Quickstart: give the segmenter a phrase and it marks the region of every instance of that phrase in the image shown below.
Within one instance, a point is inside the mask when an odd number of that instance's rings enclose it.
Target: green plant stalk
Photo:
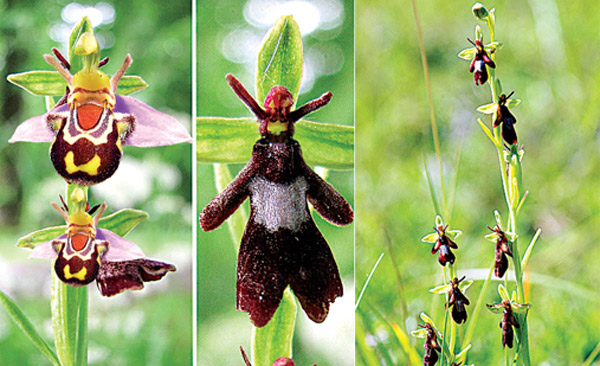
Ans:
[[[88,305],[87,286],[75,287],[67,285],[60,280],[52,270],[52,283],[51,304],[52,320],[55,343],[57,354],[63,366],[82,366],[87,365],[87,351],[88,313],[87,309]],[[87,202],[87,187],[80,187],[76,185],[67,185],[66,199],[69,209],[79,204],[72,201],[71,194],[75,188],[79,188],[83,189],[85,196],[85,202]]]
[[[508,229],[517,235],[517,229],[516,216],[512,202],[510,198],[507,175],[505,170],[506,162],[502,148],[502,144],[499,139],[499,133],[500,125],[494,129],[494,135],[500,143],[496,145],[499,159],[504,195],[509,213],[509,222]],[[521,325],[519,341],[520,341],[519,360],[526,366],[530,366],[530,361],[528,343],[528,337],[527,314],[517,316]],[[525,302],[523,287],[523,275],[521,265],[521,258],[518,251],[518,239],[515,239],[512,246],[513,260],[517,285],[517,301],[524,304]],[[498,84],[496,81],[495,69],[489,68],[490,78],[489,82],[492,96],[492,103],[497,102],[497,95],[502,92],[498,88]],[[485,21],[488,27],[490,34],[490,42],[495,42],[495,21],[490,13]],[[517,175],[518,182],[517,183],[520,188],[522,184],[522,174]],[[495,55],[493,52],[490,57],[495,61]]]
[[[461,350],[465,349],[471,341],[480,313],[484,303],[484,297],[487,292],[489,285],[491,282],[491,278],[495,265],[495,258],[492,262],[488,275],[483,284],[481,290],[477,299],[477,302],[471,316],[464,339],[461,346]],[[465,363],[468,352],[467,351],[458,361],[463,361],[463,365]]]
[[[438,166],[440,178],[443,216],[445,217],[449,214],[446,212],[447,206],[447,198],[444,179],[443,168],[439,138],[439,134],[435,117],[435,112],[433,103],[433,99],[426,55],[422,33],[418,13],[418,11],[415,0],[411,0],[415,21],[419,43],[422,64],[428,97],[428,102],[430,114],[431,125],[435,151],[438,162]],[[442,214],[442,212],[438,212],[438,214]]]

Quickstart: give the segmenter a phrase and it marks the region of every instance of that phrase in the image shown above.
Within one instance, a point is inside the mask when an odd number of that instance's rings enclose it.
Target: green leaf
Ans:
[[[284,86],[292,95],[295,102],[298,96],[302,72],[303,58],[302,37],[298,26],[291,15],[280,17],[276,24],[273,26],[265,38],[259,52],[257,62],[256,82],[257,98],[260,105],[272,87],[276,85]]]
[[[365,293],[368,286],[375,272],[375,271],[378,267],[384,255],[383,251],[378,258],[376,262],[373,267],[369,273],[365,282],[356,301],[355,306],[355,311],[357,310]]]
[[[20,87],[33,95],[42,96],[61,96],[65,94],[67,84],[64,78],[56,71],[30,71],[8,75],[7,80],[11,83]]]
[[[481,120],[481,119],[478,118],[478,122],[480,126],[489,139],[494,143],[494,145],[498,146],[499,142],[495,139],[490,130]]]
[[[86,33],[93,33],[93,27],[90,21],[87,17],[83,17],[74,27],[70,35],[69,40],[68,55],[71,68],[71,72],[77,72],[83,68],[83,57],[75,54],[75,50],[77,43],[82,35]]]
[[[425,236],[421,239],[422,242],[431,244],[436,243],[439,237],[436,231],[435,233],[431,233]]]
[[[541,233],[541,228],[538,228],[527,249],[523,257],[521,267],[525,268],[532,253],[534,247]]]
[[[272,366],[275,360],[280,357],[292,357],[292,341],[296,318],[297,306],[289,287],[284,292],[282,300],[277,310],[270,321],[265,326],[260,328],[254,327],[252,338],[252,361],[254,366]]]
[[[472,345],[469,343],[466,347],[455,356],[456,359],[459,359],[466,355],[466,351],[467,352],[471,349]]]
[[[244,163],[250,160],[252,147],[259,138],[258,126],[254,118],[231,118],[197,117],[197,156],[198,162],[213,163]],[[301,144],[305,160],[312,165],[317,165],[332,169],[352,169],[354,165],[354,127],[313,122],[301,119],[295,126],[295,138]]]
[[[24,236],[18,239],[17,244],[18,247],[33,249],[39,244],[56,238],[61,235],[65,233],[66,229],[66,224],[61,226],[56,226],[50,227],[35,231]]]
[[[8,296],[4,292],[0,291],[0,302],[16,325],[22,330],[27,337],[40,351],[53,365],[60,366],[59,360],[55,352],[43,338],[39,334],[32,323],[14,301]]]
[[[122,237],[126,236],[131,231],[141,222],[147,219],[150,216],[145,212],[140,210],[130,209],[123,209],[104,217],[99,220],[98,225],[101,228],[109,230]]]
[[[462,59],[467,60],[471,60],[474,58],[477,51],[476,48],[472,47],[472,48],[465,49],[459,52],[457,56]]]
[[[498,107],[498,104],[496,103],[489,103],[491,104],[482,105],[478,107],[477,106],[477,111],[484,114],[492,114],[496,112]]]

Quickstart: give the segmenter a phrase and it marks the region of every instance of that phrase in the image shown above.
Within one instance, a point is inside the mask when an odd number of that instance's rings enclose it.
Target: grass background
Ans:
[[[527,298],[532,305],[529,321],[531,359],[534,365],[580,365],[600,342],[597,281],[600,250],[598,246],[599,206],[598,128],[599,116],[598,22],[600,16],[595,2],[550,1],[530,0],[485,2],[488,9],[496,6],[496,38],[505,45],[496,55],[497,73],[505,89],[524,101],[512,110],[517,119],[518,141],[526,147],[523,163],[524,186],[531,193],[518,219],[521,254],[538,226],[544,230],[527,267]],[[357,226],[356,243],[356,283],[359,290],[380,253],[387,253],[367,290],[357,316],[357,365],[409,364],[406,354],[389,327],[393,321],[409,332],[414,329],[421,310],[431,314],[438,325],[443,328],[443,299],[426,291],[442,282],[441,269],[429,245],[421,244],[419,238],[432,231],[435,214],[424,174],[423,161],[427,158],[435,181],[439,182],[433,144],[426,92],[411,2],[357,1],[356,106],[357,119],[356,178]],[[476,122],[478,116],[489,124],[489,117],[476,113],[475,107],[490,102],[489,86],[475,87],[467,62],[456,57],[457,52],[470,46],[465,37],[474,38],[474,24],[480,24],[488,41],[487,27],[471,15],[472,1],[417,1],[428,62],[447,185],[457,176],[450,225],[463,230],[456,253],[459,276],[468,269],[488,269],[494,257],[493,244],[482,239],[493,222],[493,209],[498,209],[507,218],[495,150]],[[484,310],[474,334],[469,364],[500,364],[503,357],[498,317]],[[482,283],[477,281],[467,293],[473,304],[468,309],[470,316]],[[499,299],[494,281],[484,299],[488,304]],[[409,342],[423,356],[423,341],[409,336]],[[389,232],[394,254],[387,252],[384,227]],[[407,322],[403,325],[402,298],[408,310]],[[397,262],[400,282],[391,261]],[[404,297],[400,297],[398,282],[404,288]],[[459,327],[461,337],[467,329]]]

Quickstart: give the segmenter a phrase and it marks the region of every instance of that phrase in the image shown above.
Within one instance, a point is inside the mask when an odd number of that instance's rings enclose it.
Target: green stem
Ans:
[[[447,199],[444,179],[443,168],[439,138],[439,134],[435,117],[435,113],[432,94],[431,85],[426,54],[424,44],[419,18],[415,0],[411,0],[416,26],[419,43],[422,64],[428,97],[428,102],[430,114],[431,125],[435,151],[438,162],[438,167],[439,171],[442,197],[442,212],[444,217],[448,216],[447,207]]]
[[[51,302],[52,320],[55,343],[57,354],[63,366],[82,366],[87,365],[87,309],[88,303],[87,286],[77,287],[70,286],[64,283],[52,271],[52,287]],[[68,185],[66,194],[67,204],[70,208],[81,203],[72,202],[71,195],[74,189],[79,187],[75,185]],[[80,187],[84,191],[87,203],[87,187]]]
[[[509,215],[509,224],[507,229],[517,234],[517,226],[515,209],[510,197],[510,189],[506,171],[506,162],[503,151],[502,143],[496,145],[498,152],[503,189]],[[517,285],[517,302],[525,304],[525,298],[523,284],[523,274],[521,266],[521,259],[518,249],[518,237],[516,237],[512,245],[513,260]],[[520,343],[519,358],[523,365],[530,366],[530,361],[528,343],[528,337],[527,314],[518,316],[521,327],[520,332],[521,336],[519,338]],[[497,102],[497,96],[502,92],[499,88],[496,78],[495,69],[489,68],[490,76],[489,80],[492,97],[492,102]],[[495,21],[490,13],[486,21],[490,34],[490,41],[495,42]],[[494,131],[495,139],[499,139],[499,133],[500,125]],[[521,187],[522,176],[519,173],[517,185]],[[490,56],[495,61],[495,55],[493,52]]]

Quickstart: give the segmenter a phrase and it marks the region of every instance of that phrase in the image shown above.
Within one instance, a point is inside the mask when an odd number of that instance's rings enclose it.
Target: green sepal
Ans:
[[[271,366],[278,357],[292,357],[292,341],[296,319],[297,307],[294,297],[288,287],[283,293],[283,297],[275,313],[269,322],[262,328],[253,327],[252,342],[252,364],[256,366]]]
[[[80,39],[85,33],[89,33],[93,34],[93,27],[91,21],[86,17],[82,17],[80,21],[75,25],[71,32],[69,39],[68,55],[71,68],[71,73],[77,72],[83,69],[84,65],[82,56],[76,55],[75,50]]]
[[[476,25],[475,30],[475,38],[478,40],[483,40],[483,33],[481,27],[478,25]]]
[[[43,338],[39,334],[31,322],[15,302],[8,296],[4,292],[0,291],[0,303],[5,309],[10,317],[23,332],[27,337],[38,349],[53,365],[60,366],[60,362],[55,352]]]
[[[504,307],[501,302],[496,304],[486,304],[487,307],[489,311],[495,314],[500,314],[504,312]]]
[[[477,111],[484,114],[492,114],[496,112],[498,107],[498,104],[496,103],[490,103],[488,104],[482,105],[478,107],[477,106]]]
[[[19,73],[11,74],[7,76],[7,80],[11,83],[25,90],[31,94],[38,96],[61,96],[65,94],[67,84],[64,78],[56,71],[45,71],[38,70],[34,71],[31,71]]]
[[[124,237],[136,227],[141,222],[147,219],[150,216],[145,212],[140,210],[130,209],[123,209],[101,218],[98,223],[98,227],[111,231],[119,236]]]
[[[484,45],[484,50],[489,53],[495,52],[497,50],[502,48],[503,44],[502,42],[495,41],[488,44]]]
[[[443,285],[437,286],[433,288],[429,289],[429,292],[436,294],[444,295],[448,293],[452,288],[452,285],[450,284],[445,284]]]
[[[433,244],[437,242],[439,238],[439,236],[436,231],[435,233],[431,233],[423,237],[421,240],[424,243]]]
[[[499,284],[498,288],[498,292],[503,300],[510,300],[510,296],[509,296],[508,292],[504,286],[505,285]]]
[[[506,102],[506,106],[510,108],[516,107],[516,106],[520,104],[521,100],[519,99],[508,99]]]
[[[122,237],[126,235],[132,230],[141,222],[149,217],[147,213],[143,211],[132,209],[124,209],[99,219],[98,227],[109,230]],[[16,246],[26,248],[33,249],[39,244],[54,239],[59,236],[64,234],[66,230],[66,225],[60,225],[46,228],[32,232],[18,239]]]
[[[497,233],[496,232],[492,232],[484,236],[485,239],[495,243],[499,237]]]
[[[66,229],[66,225],[61,225],[42,229],[32,232],[18,239],[17,244],[18,247],[33,249],[39,244],[56,238],[61,235],[65,233]]]
[[[301,81],[303,62],[303,54],[302,37],[298,26],[292,16],[288,15],[280,18],[270,30],[264,39],[257,58],[256,87],[259,104],[264,101],[266,96],[272,87],[276,85],[280,85],[286,88],[292,94],[294,101],[297,101]]]
[[[64,78],[56,71],[49,71],[37,70],[7,75],[7,80],[11,83],[23,89],[31,94],[38,96],[64,96],[67,84]],[[120,79],[116,93],[122,95],[128,95],[147,87],[148,85],[140,76],[132,75],[126,75]]]
[[[444,233],[453,240],[456,240],[461,234],[462,236],[462,231],[460,230],[454,229],[456,230],[448,230]]]
[[[212,163],[244,163],[249,160],[252,152],[252,147],[256,141],[260,139],[258,132],[258,125],[254,118],[239,118],[197,117],[197,162]],[[310,164],[332,169],[352,169],[354,165],[354,127],[301,120],[295,124],[295,133],[294,137],[301,145],[305,160]]]
[[[463,280],[459,285],[459,289],[464,293],[473,283],[473,280]]]
[[[520,304],[513,302],[511,302],[511,307],[514,313],[519,314],[526,314],[530,308],[532,306],[529,304]]]
[[[501,216],[498,210],[495,210],[494,212],[495,222],[496,220],[496,225],[503,231],[502,220]]]
[[[437,228],[441,226],[444,226],[444,222],[441,216],[440,215],[436,215],[435,222],[436,229]]]
[[[462,59],[467,60],[471,60],[474,58],[477,51],[475,47],[471,47],[463,50],[459,52],[457,56]]]
[[[428,330],[424,328],[422,328],[415,330],[411,331],[411,335],[417,338],[426,338],[428,331]]]
[[[428,316],[425,312],[421,312],[420,314],[420,318],[425,322],[430,324],[435,327],[435,324],[432,318]]]

